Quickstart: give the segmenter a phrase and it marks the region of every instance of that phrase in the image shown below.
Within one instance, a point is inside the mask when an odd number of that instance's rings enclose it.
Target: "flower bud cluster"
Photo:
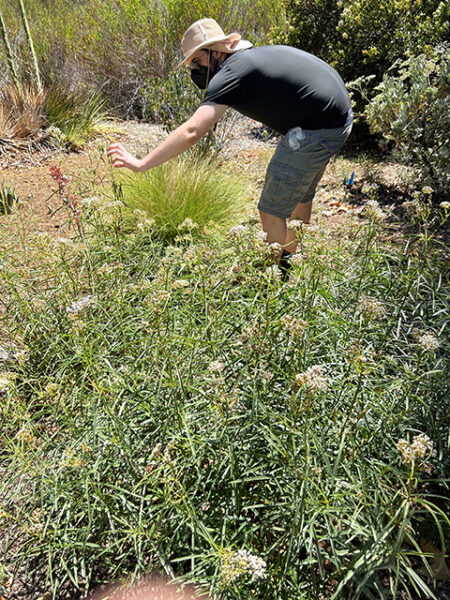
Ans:
[[[397,450],[401,453],[403,464],[408,465],[420,461],[425,458],[435,456],[434,445],[432,440],[425,434],[414,436],[412,443],[408,443],[408,441],[404,439],[399,439],[396,445]],[[430,463],[423,463],[419,466],[425,471],[430,472]]]
[[[379,203],[375,200],[368,200],[365,205],[364,209],[364,213],[367,217],[371,221],[379,223],[384,221],[387,217],[386,213],[380,208]]]
[[[422,352],[428,352],[432,353],[439,349],[439,341],[434,333],[431,331],[424,332],[417,329],[413,331],[413,335],[416,340],[419,347]]]
[[[281,320],[283,326],[292,336],[296,338],[300,338],[303,334],[307,326],[307,322],[302,319],[293,317],[289,315],[285,315]]]
[[[71,314],[75,314],[80,312],[85,309],[90,307],[92,303],[92,299],[93,300],[91,296],[87,296],[82,298],[77,301],[72,302],[70,306],[66,309],[67,313]]]
[[[248,233],[248,229],[246,226],[242,225],[234,225],[229,231],[229,235],[232,237],[236,238],[240,238],[245,237]]]
[[[227,548],[222,554],[221,571],[221,576],[224,583],[228,585],[241,576],[245,574],[250,575],[252,583],[258,579],[262,579],[267,576],[266,567],[266,562],[259,557],[243,549],[236,551]]]
[[[287,229],[292,231],[296,233],[299,233],[302,229],[303,225],[303,221],[299,219],[293,219],[287,223]]]
[[[363,296],[360,300],[358,304],[358,308],[360,312],[364,319],[368,321],[373,320],[380,320],[385,314],[385,308],[383,304],[377,300],[371,297],[367,296]]]
[[[327,386],[327,380],[326,373],[324,367],[319,365],[315,365],[307,369],[307,371],[296,375],[295,380],[298,385],[306,390],[306,392],[310,394],[314,394],[320,391],[326,390]]]

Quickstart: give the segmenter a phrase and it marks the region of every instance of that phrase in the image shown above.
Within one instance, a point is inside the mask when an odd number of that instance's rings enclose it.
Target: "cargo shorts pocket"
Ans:
[[[284,218],[290,217],[298,202],[302,200],[302,192],[305,192],[310,183],[310,174],[304,171],[285,164],[274,161],[268,166],[266,178],[260,201],[258,206],[260,210]]]

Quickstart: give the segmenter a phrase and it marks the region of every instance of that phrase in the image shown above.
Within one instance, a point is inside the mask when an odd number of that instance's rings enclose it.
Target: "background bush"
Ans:
[[[441,198],[450,194],[450,176],[448,170],[450,155],[450,65],[448,47],[444,46],[426,55],[407,58],[398,68],[398,75],[384,75],[382,83],[375,88],[376,95],[366,109],[365,115],[373,132],[381,133],[385,141],[390,143],[397,158],[413,165],[417,171],[417,177],[434,188]]]
[[[111,107],[121,116],[142,116],[145,104],[140,94],[152,79],[166,77],[181,59],[180,41],[183,33],[192,22],[206,16],[216,18],[227,33],[236,30],[256,41],[265,39],[270,27],[278,23],[282,12],[282,1],[256,0],[250,3],[243,0],[198,0],[194,2],[167,0],[97,0],[93,2],[73,2],[66,0],[51,0],[43,4],[40,0],[30,0],[27,4],[30,22],[43,77],[47,82],[58,82],[70,88],[77,88],[80,82],[89,84],[108,99]],[[10,29],[15,51],[25,59],[21,68],[25,74],[29,70],[19,16],[14,3],[0,0],[3,4],[5,20]]]
[[[415,55],[444,41],[449,32],[449,9],[446,3],[438,0],[328,0],[322,3],[318,0],[288,0],[286,7],[286,26],[273,32],[273,39],[287,43],[317,55],[335,67],[346,82],[361,76],[375,75],[378,82],[395,60],[404,58],[407,52]]]

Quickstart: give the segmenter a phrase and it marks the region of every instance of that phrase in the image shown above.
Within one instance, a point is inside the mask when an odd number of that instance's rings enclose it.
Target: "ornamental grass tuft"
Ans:
[[[188,155],[141,174],[121,175],[119,179],[122,200],[125,208],[124,213],[130,215],[141,215],[150,219],[161,237],[172,240],[181,234],[195,232],[199,234],[209,225],[224,227],[243,216],[248,204],[248,186],[243,179],[227,170],[226,165],[195,159]]]

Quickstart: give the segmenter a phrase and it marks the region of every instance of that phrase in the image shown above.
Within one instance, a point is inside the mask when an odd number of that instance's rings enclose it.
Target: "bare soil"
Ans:
[[[127,122],[118,124],[122,131],[109,139],[100,139],[79,153],[44,150],[33,152],[23,149],[4,153],[0,158],[0,181],[13,188],[18,199],[18,205],[11,215],[0,215],[0,250],[7,240],[16,238],[18,228],[24,234],[38,231],[45,231],[55,235],[67,235],[61,213],[56,211],[62,203],[55,192],[57,186],[51,177],[49,169],[53,165],[58,165],[68,178],[71,191],[76,194],[87,194],[108,177],[112,167],[105,158],[105,149],[112,139],[120,141],[134,154],[143,156],[164,137],[164,132],[157,126],[144,123]],[[230,131],[223,153],[223,160],[232,162],[242,173],[249,173],[255,179],[256,193],[262,186],[265,169],[278,140],[276,136],[271,137],[264,134],[257,123],[248,119],[240,119]],[[336,216],[345,212],[345,206],[333,204],[333,200],[339,202],[344,191],[340,180],[342,175],[338,174],[335,167],[330,166],[320,185],[318,192],[318,201],[326,199],[321,191],[335,184],[342,188],[328,195],[331,205],[326,208],[325,216]],[[353,170],[359,170],[359,166],[355,165]],[[347,169],[349,176],[352,164]]]

